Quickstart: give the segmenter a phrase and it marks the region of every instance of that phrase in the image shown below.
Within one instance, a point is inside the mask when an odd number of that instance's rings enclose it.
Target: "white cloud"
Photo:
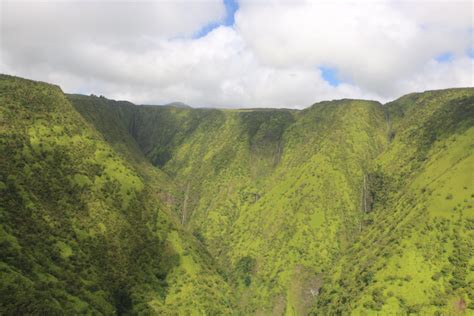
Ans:
[[[240,1],[234,28],[221,26],[200,39],[191,37],[205,25],[224,18],[225,9],[221,1],[84,1],[63,0],[52,2],[4,1],[1,5],[1,54],[0,71],[59,84],[68,92],[93,93],[140,103],[159,104],[178,100],[197,106],[255,107],[260,106],[284,107],[307,106],[316,101],[348,97],[387,100],[412,91],[455,86],[472,86],[472,59],[465,56],[466,50],[472,47],[472,4],[468,1],[455,2],[331,1]],[[318,67],[323,65],[336,68],[346,82],[331,87],[322,77]],[[446,51],[454,54],[453,62],[437,63],[433,58]]]
[[[434,56],[449,51],[462,55],[473,39],[468,31],[473,26],[472,1],[431,2],[423,1],[398,2],[382,1],[300,1],[296,4],[288,1],[241,1],[241,9],[236,17],[237,29],[244,39],[255,52],[261,62],[275,67],[325,65],[336,67],[346,79],[351,80],[365,90],[373,91],[384,96],[391,96],[393,92],[392,83],[422,69],[423,65]]]
[[[434,89],[441,89],[449,87],[459,87],[474,86],[474,60],[467,57],[461,57],[449,62],[445,62],[441,63],[434,60],[429,61],[422,70],[405,79],[399,80],[394,88],[401,94],[407,91],[422,91]]]

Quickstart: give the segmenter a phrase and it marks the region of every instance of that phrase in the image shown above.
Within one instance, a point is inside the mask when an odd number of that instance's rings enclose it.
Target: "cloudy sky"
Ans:
[[[138,104],[163,104],[178,100],[194,106],[232,107],[306,107],[317,101],[342,98],[366,98],[387,101],[409,92],[452,87],[473,86],[474,50],[474,14],[473,1],[439,0],[432,1],[420,0],[401,1],[389,0],[364,1],[332,0],[159,0],[155,1],[73,0],[44,1],[0,0],[0,72],[59,84],[65,92],[104,95],[110,98],[129,100]]]

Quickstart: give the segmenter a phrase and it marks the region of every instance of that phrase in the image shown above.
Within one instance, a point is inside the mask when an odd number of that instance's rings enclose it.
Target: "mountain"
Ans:
[[[64,95],[59,87],[4,75],[0,78],[1,156],[1,222],[0,239],[2,276],[0,314],[44,313],[159,314],[323,315],[344,314],[451,314],[474,313],[474,182],[474,88],[450,89],[406,95],[390,103],[348,99],[318,103],[304,110],[272,109],[229,110],[144,106],[92,96]]]
[[[432,314],[448,315],[474,312],[474,212],[473,208],[474,196],[474,89],[451,89],[408,95],[386,105],[389,134],[389,146],[375,161],[374,171],[368,174],[368,190],[372,206],[368,224],[348,251],[340,257],[334,268],[326,277],[327,287],[322,290],[313,312],[327,314],[352,312],[356,314],[374,310],[384,314]]]
[[[3,75],[0,79],[1,128],[0,237],[1,256],[0,315],[40,314],[45,315],[84,314],[188,314],[192,312],[217,314],[229,313],[234,309],[231,289],[218,271],[212,258],[193,236],[184,231],[171,214],[172,210],[167,204],[172,197],[167,195],[169,185],[162,182],[167,179],[160,170],[152,167],[134,146],[133,140],[120,132],[122,126],[103,125],[100,132],[78,113],[58,87]],[[104,123],[120,122],[114,116]],[[108,102],[101,98],[91,97],[96,102]],[[119,138],[105,138],[105,132]]]
[[[163,105],[164,106],[172,107],[183,108],[190,108],[192,107],[182,102],[173,102]]]

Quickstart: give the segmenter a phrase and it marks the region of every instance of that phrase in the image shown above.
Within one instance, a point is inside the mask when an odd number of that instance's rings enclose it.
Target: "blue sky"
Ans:
[[[474,60],[474,48],[472,48],[468,50],[468,54],[472,60],[473,58]]]
[[[192,37],[196,39],[199,38],[204,37],[210,32],[216,28],[220,26],[233,26],[235,22],[235,14],[239,8],[238,2],[235,0],[224,0],[225,10],[226,8],[226,14],[223,20],[214,21],[209,23],[202,28]]]
[[[330,67],[326,67],[322,66],[324,67],[319,67],[320,71],[321,69],[322,78],[330,84],[330,85],[335,87],[339,85],[342,82],[338,79],[337,74],[337,69],[335,68]]]
[[[437,56],[436,56],[435,60],[439,62],[448,62],[452,61],[454,57],[453,53],[449,52],[448,52],[441,54]]]

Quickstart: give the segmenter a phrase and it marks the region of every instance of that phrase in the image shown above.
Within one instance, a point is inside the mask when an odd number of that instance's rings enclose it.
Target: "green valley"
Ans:
[[[192,108],[179,103],[162,106],[141,105],[94,96],[64,94],[58,86],[0,74],[0,315],[38,314],[45,315],[83,314],[126,315],[443,315],[474,315],[474,88],[459,88],[409,94],[386,104],[373,101],[346,99],[320,102],[302,110],[278,109],[216,109]]]

